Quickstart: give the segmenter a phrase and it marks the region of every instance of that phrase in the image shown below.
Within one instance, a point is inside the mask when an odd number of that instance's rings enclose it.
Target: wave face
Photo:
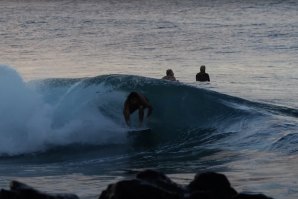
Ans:
[[[0,145],[0,155],[15,155],[46,151],[50,149],[72,145],[103,146],[117,144],[126,144],[129,140],[127,134],[128,129],[125,125],[122,113],[124,101],[129,92],[136,91],[143,93],[149,100],[154,109],[151,117],[145,119],[145,125],[151,128],[157,142],[176,142],[181,148],[181,145],[191,147],[204,143],[215,143],[223,139],[227,146],[235,146],[235,140],[240,145],[247,145],[250,141],[254,146],[266,147],[259,136],[277,131],[273,124],[275,120],[267,118],[270,112],[281,112],[277,115],[287,114],[292,116],[295,111],[252,102],[211,91],[180,83],[129,75],[107,75],[89,78],[67,79],[50,79],[28,82],[24,82],[18,73],[9,67],[0,66],[0,90],[1,94],[0,109],[0,130],[1,134]],[[138,126],[137,113],[132,115],[132,123]],[[148,144],[148,140],[138,140],[140,146]],[[280,147],[282,139],[280,136],[278,145],[273,143],[273,148]],[[227,142],[224,138],[233,135]],[[238,141],[242,138],[250,138],[243,141]],[[256,133],[260,130],[264,133]]]

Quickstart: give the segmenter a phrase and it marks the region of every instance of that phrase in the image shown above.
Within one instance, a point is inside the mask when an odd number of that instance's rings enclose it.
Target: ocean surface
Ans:
[[[134,177],[137,172],[144,169],[154,169],[164,172],[177,183],[188,184],[197,172],[210,171],[220,172],[226,175],[235,189],[240,192],[263,193],[276,199],[298,199],[298,13],[298,2],[294,0],[71,0],[1,0],[0,5],[0,188],[8,188],[10,180],[18,180],[46,192],[75,193],[82,199],[98,198],[99,194],[110,184],[119,180]],[[154,109],[151,117],[145,120],[144,126],[152,129],[151,133],[129,134],[122,115],[123,103],[130,91],[138,91],[147,96]],[[211,79],[210,83],[195,83],[195,76],[201,65],[205,65]],[[160,80],[168,68],[172,68],[179,82]],[[133,114],[132,124],[137,125],[137,115]]]

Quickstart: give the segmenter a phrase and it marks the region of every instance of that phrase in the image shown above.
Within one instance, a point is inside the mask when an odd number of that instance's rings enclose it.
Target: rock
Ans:
[[[215,199],[219,198],[224,199],[229,199],[235,197],[238,193],[231,187],[230,183],[225,175],[213,172],[207,172],[205,173],[197,174],[192,182],[188,185],[188,189],[189,189],[191,195],[203,194],[208,196],[211,199]]]
[[[146,170],[137,174],[136,179],[130,180],[121,181],[115,184],[110,185],[106,191],[102,192],[100,199],[123,199],[127,198],[132,199],[149,199],[153,198],[158,199],[178,199],[184,192],[183,188],[178,185],[165,175],[163,173],[153,170]]]
[[[2,189],[0,191],[0,199],[16,199],[19,197],[17,197],[15,192],[10,191]]]
[[[134,180],[124,180],[108,186],[107,190],[103,191],[100,196],[99,199],[179,199],[179,195],[170,192],[152,184],[147,183],[137,179],[132,179]]]
[[[249,194],[242,193],[238,194],[235,198],[232,199],[273,199],[262,194]]]
[[[174,182],[164,174],[160,172],[153,170],[146,170],[139,172],[136,176],[136,178],[142,180],[158,187],[174,194],[182,195],[185,191],[185,189],[181,186],[177,184]]]
[[[212,172],[201,173],[196,175],[194,179],[188,185],[184,186],[178,184],[174,182],[163,173],[153,170],[144,170],[136,175],[136,178],[127,180],[123,180],[109,185],[106,190],[102,191],[98,199],[273,199],[262,194],[257,194],[239,193],[233,188],[225,175]],[[23,183],[16,181],[12,181],[10,185],[10,190],[0,190],[0,199],[80,199],[75,194],[48,194],[35,189]]]
[[[23,183],[16,181],[12,181],[10,185],[10,190],[6,190],[2,189],[0,192],[0,198],[3,199],[79,199],[79,197],[73,194],[49,194],[41,192]]]
[[[196,175],[194,179],[190,184],[186,186],[182,186],[175,183],[172,180],[162,173],[157,171],[151,170],[146,170],[141,172],[136,175],[136,179],[128,180],[123,180],[113,184],[109,185],[107,189],[102,192],[99,199],[272,199],[262,194],[238,194],[236,190],[232,188],[230,183],[225,175],[217,173],[211,172],[202,173]]]

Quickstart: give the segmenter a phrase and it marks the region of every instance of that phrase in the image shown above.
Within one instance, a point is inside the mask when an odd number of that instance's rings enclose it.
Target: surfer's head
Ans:
[[[206,68],[205,65],[202,65],[200,68],[200,72],[205,72]]]
[[[169,76],[174,76],[174,71],[173,73],[172,69],[168,69],[166,72],[166,75]]]
[[[137,92],[132,92],[128,95],[127,100],[130,104],[137,104],[139,101],[139,96]]]

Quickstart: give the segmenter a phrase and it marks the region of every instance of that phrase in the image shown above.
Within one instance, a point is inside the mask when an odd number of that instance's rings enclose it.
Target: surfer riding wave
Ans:
[[[131,92],[126,99],[126,100],[124,104],[123,114],[127,125],[130,126],[130,114],[131,114],[137,110],[139,110],[139,125],[141,126],[143,122],[144,116],[144,109],[148,109],[147,116],[148,118],[151,114],[153,109],[149,102],[147,98],[141,94],[137,92]]]

